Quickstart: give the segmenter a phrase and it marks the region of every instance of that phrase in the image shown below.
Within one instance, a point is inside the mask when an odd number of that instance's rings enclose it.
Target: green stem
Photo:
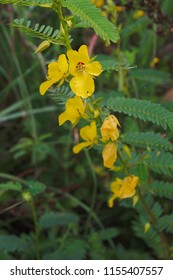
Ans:
[[[62,8],[60,3],[58,2],[59,3],[55,3],[54,8],[59,17],[61,25],[62,25],[62,28],[59,29],[61,30],[63,29],[62,35],[63,35],[65,42],[66,49],[68,50],[72,49],[69,38],[69,28],[67,22],[64,17],[62,12]]]
[[[37,260],[40,260],[40,243],[39,241],[40,237],[40,233],[39,226],[37,218],[35,206],[32,200],[30,202],[29,200],[29,205],[31,209],[32,213],[33,221],[34,221],[35,231],[35,251]]]
[[[163,232],[158,230],[158,233],[160,240],[163,250],[164,254],[164,259],[170,259],[170,254],[169,245],[167,240],[166,237]],[[140,190],[139,191],[139,195],[143,205],[150,218],[151,221],[154,226],[157,226],[157,221],[154,216],[147,204]]]
[[[19,206],[24,203],[24,201],[20,201],[6,208],[0,212],[0,216],[1,215]]]
[[[4,173],[0,173],[0,177],[3,178],[16,181],[20,182],[20,183],[25,185],[29,187],[30,187],[30,184],[26,181],[20,178],[13,175],[8,174]]]

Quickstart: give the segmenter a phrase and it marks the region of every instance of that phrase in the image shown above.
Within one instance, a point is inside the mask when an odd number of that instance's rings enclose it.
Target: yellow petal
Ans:
[[[77,64],[79,61],[79,53],[75,50],[68,50],[67,52],[67,56],[71,64],[72,63]]]
[[[62,73],[63,74],[65,75],[68,71],[68,65],[67,60],[65,54],[61,54],[58,59],[58,62],[60,70]]]
[[[89,146],[93,143],[91,142],[83,142],[81,143],[80,143],[74,146],[73,149],[73,153],[77,154],[78,153],[84,148]]]
[[[52,72],[54,72],[58,71],[59,73],[60,70],[58,62],[52,62],[48,64],[48,74]]]
[[[122,192],[121,197],[122,199],[129,198],[135,195],[136,191],[136,189],[139,179],[137,176],[131,175],[132,176],[125,177],[125,178],[122,183],[122,190],[121,188]]]
[[[108,203],[108,205],[111,209],[113,207],[113,203],[116,198],[116,197],[117,196],[113,195],[109,198]]]
[[[73,107],[75,102],[75,107],[76,107],[80,114],[84,114],[85,109],[84,104],[81,98],[77,96],[76,95],[73,99],[74,103],[72,105]]]
[[[79,49],[79,51],[78,49],[79,55],[80,57],[82,62],[86,64],[90,61],[90,58],[88,54],[88,49],[86,45],[82,45]]]
[[[65,121],[69,120],[72,124],[76,124],[81,117],[86,117],[85,112],[85,108],[83,102],[81,98],[77,96],[73,97],[75,98],[71,98],[67,100],[66,104],[66,108],[65,112],[62,113],[59,117],[59,125],[62,125]]]
[[[112,182],[110,187],[111,191],[115,194],[117,194],[117,190],[119,192],[120,189],[122,185],[122,180],[120,178],[116,178],[116,180]]]
[[[60,126],[65,122],[70,119],[69,118],[69,117],[67,113],[66,112],[65,110],[64,112],[60,114],[58,118],[59,126]],[[73,124],[73,120],[69,120],[72,122]]]
[[[119,136],[119,132],[117,126],[119,125],[120,127],[120,125],[117,119],[114,115],[110,115],[106,117],[100,129],[102,137],[102,140],[105,141],[109,140],[109,139],[113,141],[117,140]]]
[[[41,84],[39,90],[41,95],[44,95],[47,90],[54,84],[54,81],[50,80],[51,81],[46,81]]]
[[[54,83],[58,82],[63,76],[63,75],[60,71],[59,64],[56,62],[51,62],[48,66],[48,77],[52,80],[54,80]]]
[[[96,61],[91,63],[90,63],[85,66],[85,70],[90,74],[94,76],[99,76],[102,72],[102,67],[100,63]]]
[[[117,149],[115,144],[111,142],[107,144],[104,148],[102,154],[103,159],[104,163],[104,166],[108,168],[112,168],[116,160],[117,156]]]
[[[71,79],[70,84],[71,90],[78,96],[83,97],[81,98],[86,98],[92,95],[94,91],[95,87],[94,82],[92,76],[82,72],[76,76]]]
[[[91,124],[82,128],[81,127],[80,134],[81,138],[82,138],[88,142],[94,142],[93,145],[96,141],[97,137],[97,129],[96,124],[95,122],[91,122]]]
[[[71,111],[68,110],[64,111],[61,115],[60,113],[59,120],[59,125],[62,125],[65,121],[69,120],[72,124],[76,123],[77,121],[80,117],[79,113],[77,111],[75,108],[71,108]]]
[[[108,202],[108,206],[111,207],[113,206],[113,202],[116,198],[120,198],[121,192],[121,190],[122,180],[118,178],[115,178],[117,179],[113,182],[111,184],[110,188],[113,193]]]
[[[68,58],[70,63],[69,68],[69,70],[70,74],[74,76],[78,74],[78,72],[76,68],[77,65],[80,60],[79,55],[80,54],[76,51],[72,50],[68,50],[67,53]]]

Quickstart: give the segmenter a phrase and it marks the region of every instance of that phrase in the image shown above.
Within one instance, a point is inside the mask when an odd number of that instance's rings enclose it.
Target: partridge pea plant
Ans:
[[[53,45],[57,48],[57,55],[49,60],[45,80],[41,81],[38,91],[42,95],[52,96],[58,101],[62,96],[61,111],[57,118],[57,125],[62,127],[70,124],[74,136],[71,151],[75,160],[80,159],[79,153],[85,155],[90,167],[94,182],[90,208],[92,212],[96,210],[98,192],[105,193],[104,200],[108,211],[112,211],[118,207],[133,210],[135,218],[131,222],[134,234],[142,239],[152,251],[151,255],[157,258],[171,259],[171,245],[172,239],[166,236],[166,233],[173,233],[172,219],[173,215],[165,206],[165,201],[169,206],[169,199],[173,199],[173,185],[169,177],[173,176],[173,146],[170,139],[173,131],[173,113],[158,103],[153,103],[140,95],[138,79],[154,76],[161,77],[155,68],[159,60],[156,56],[156,41],[154,41],[154,52],[149,58],[148,69],[144,69],[134,63],[137,50],[127,50],[127,38],[141,25],[145,33],[149,19],[144,11],[139,8],[139,1],[135,1],[135,10],[132,14],[132,27],[123,26],[123,19],[127,10],[127,1],[120,1],[123,5],[116,5],[116,1],[110,0],[101,1],[87,0],[30,0],[22,1],[18,0],[10,1],[0,0],[0,4],[13,4],[21,6],[37,6],[43,8],[43,12],[51,9],[57,16],[57,24],[60,28],[56,30],[49,26],[37,24],[33,26],[30,20],[20,19],[15,19],[11,25],[29,35],[42,39],[35,53],[48,53]],[[89,38],[79,45],[75,35],[77,28],[83,28],[84,32],[92,27],[92,32],[86,33]],[[37,257],[40,257],[38,245],[39,233],[35,219],[36,231]],[[91,223],[93,217],[90,213],[86,222],[86,231]],[[97,184],[97,177],[102,181],[100,188]],[[23,200],[31,202],[33,197],[28,198]],[[155,33],[155,22],[151,31]],[[95,49],[98,55],[93,55]],[[96,159],[91,157],[94,153]],[[111,245],[113,240],[109,238]]]

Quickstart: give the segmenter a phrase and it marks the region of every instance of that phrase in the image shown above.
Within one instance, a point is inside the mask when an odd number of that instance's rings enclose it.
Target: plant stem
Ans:
[[[17,181],[21,183],[22,184],[27,185],[25,186],[30,187],[30,185],[27,181],[13,175],[8,174],[4,173],[0,173],[0,177],[11,180]]]
[[[35,206],[32,200],[30,202],[29,200],[29,205],[31,209],[32,213],[33,221],[34,221],[35,231],[35,248],[36,256],[37,260],[40,260],[40,241],[39,243],[40,233],[39,226],[37,218]]]
[[[59,17],[61,25],[62,25],[62,28],[59,29],[62,30],[63,28],[62,34],[64,38],[65,42],[66,49],[68,50],[72,49],[69,38],[69,28],[67,22],[64,17],[62,12],[62,8],[60,3],[56,3],[54,6],[54,8]]]

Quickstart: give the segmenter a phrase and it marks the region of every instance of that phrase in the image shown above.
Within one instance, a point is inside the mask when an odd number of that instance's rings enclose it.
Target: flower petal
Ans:
[[[139,179],[137,176],[131,175],[132,176],[125,177],[125,178],[122,183],[122,185],[121,192],[122,190],[121,197],[122,199],[129,198],[135,195],[136,191],[136,189]]]
[[[77,154],[78,153],[84,148],[89,146],[93,143],[91,142],[83,142],[81,143],[80,143],[74,146],[73,149],[73,153]]]
[[[82,128],[81,127],[80,134],[81,138],[87,141],[88,142],[92,142],[94,144],[96,142],[97,136],[97,129],[96,124],[93,120],[93,122],[91,122],[91,124],[86,126]]]
[[[109,198],[108,203],[108,205],[111,209],[113,207],[113,203],[116,198],[116,197],[117,196],[113,195]]]
[[[64,122],[66,122],[68,119],[72,124],[76,123],[79,117],[80,116],[76,115],[70,116],[67,111],[65,111],[61,114],[60,114],[58,119],[60,127]],[[74,112],[75,114],[75,111]]]
[[[54,84],[54,81],[53,80],[50,80],[43,82],[40,86],[39,90],[41,95],[44,95],[47,90]]]
[[[76,124],[81,117],[86,117],[85,110],[85,108],[83,102],[81,98],[77,96],[73,97],[75,98],[71,98],[67,100],[66,104],[66,108],[65,112],[62,113],[59,117],[59,125],[62,125],[65,121],[69,120],[72,124]]]
[[[116,160],[117,156],[117,149],[115,144],[111,142],[107,144],[104,148],[102,154],[103,159],[104,163],[104,166],[108,168],[112,168]]]
[[[111,197],[110,197],[108,201],[108,205],[109,207],[113,207],[113,203],[116,198],[120,198],[121,190],[122,180],[118,178],[115,178],[117,179],[113,182],[111,184],[110,188],[113,193]]]
[[[80,60],[79,53],[76,51],[72,50],[68,50],[67,53],[68,58],[70,63],[69,68],[69,70],[70,74],[74,76],[78,74],[78,72],[76,68],[77,65]]]
[[[102,67],[100,63],[96,61],[91,63],[90,63],[85,66],[85,70],[86,70],[88,74],[90,74],[94,76],[99,76],[102,72]]]
[[[51,62],[48,66],[48,76],[52,81],[53,79],[54,83],[58,82],[63,76],[62,72],[60,70],[59,64],[56,62]]]
[[[60,70],[64,76],[68,71],[68,64],[67,59],[65,54],[61,54],[58,59],[58,62]]]
[[[86,64],[90,61],[90,58],[88,53],[88,49],[86,45],[82,45],[79,49],[80,50],[78,50],[81,61]]]
[[[86,98],[92,95],[94,91],[95,88],[94,81],[91,75],[89,75],[85,73],[81,72],[76,76],[72,78],[70,82],[70,86],[73,92],[78,96],[83,97],[81,98]]]

